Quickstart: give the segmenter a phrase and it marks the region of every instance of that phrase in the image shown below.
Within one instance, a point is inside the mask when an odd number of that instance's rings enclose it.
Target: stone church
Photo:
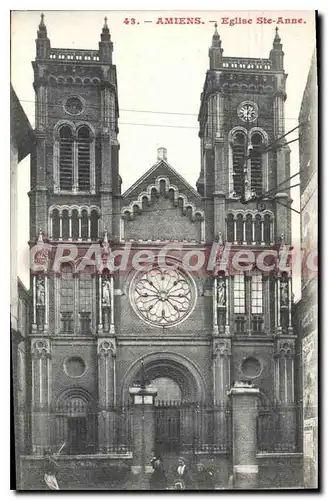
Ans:
[[[119,165],[119,88],[113,56],[113,45],[106,18],[97,50],[52,48],[42,16],[36,38],[36,57],[33,63],[36,106],[35,145],[31,160],[30,221],[30,247],[36,249],[37,265],[32,269],[33,313],[30,335],[30,432],[29,455],[38,458],[47,447],[65,457],[83,458],[124,456],[131,452],[132,431],[127,409],[131,403],[131,387],[155,387],[155,444],[162,444],[161,453],[176,451],[217,455],[228,472],[234,439],[225,426],[231,402],[229,392],[238,380],[258,389],[258,408],[269,417],[276,407],[287,411],[272,419],[271,433],[257,436],[257,451],[275,452],[284,450],[296,455],[294,355],[295,336],[292,326],[292,272],[281,272],[273,265],[258,266],[264,251],[273,256],[278,247],[291,245],[290,177],[289,148],[285,140],[284,112],[286,77],[282,44],[277,29],[268,58],[225,57],[217,26],[213,34],[199,111],[200,171],[196,187],[191,186],[179,173],[179,165],[170,165],[167,149],[158,148],[156,163],[124,193]],[[191,256],[210,256],[214,245],[222,255],[228,247],[231,257],[250,250],[257,259],[237,273],[231,267],[193,266]],[[121,257],[128,246],[130,254],[125,271],[115,271],[108,263],[107,256]],[[91,247],[100,249],[101,265],[80,266]],[[134,265],[143,255],[155,256],[151,266]],[[199,433],[189,408],[197,408]],[[166,247],[165,267],[160,265],[159,253]],[[209,409],[220,409],[211,421]],[[168,419],[177,430],[169,429]],[[53,262],[60,253],[60,263]]]

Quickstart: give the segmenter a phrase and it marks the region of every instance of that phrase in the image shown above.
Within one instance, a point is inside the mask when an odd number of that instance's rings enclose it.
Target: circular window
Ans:
[[[145,321],[157,327],[171,327],[181,322],[187,318],[195,307],[196,299],[196,287],[191,277],[184,272],[168,267],[164,268],[154,268],[137,274],[131,283],[130,296],[133,307],[137,314]]]
[[[241,370],[243,375],[247,378],[248,378],[252,379],[257,377],[261,374],[262,370],[262,364],[260,360],[254,357],[251,357],[244,359],[241,365]]]
[[[81,377],[85,374],[86,370],[86,364],[84,360],[80,357],[78,356],[72,356],[65,360],[64,364],[64,368],[65,372],[69,377],[73,378],[77,378]]]
[[[75,97],[70,97],[66,102],[65,107],[65,111],[69,114],[73,115],[77,115],[81,113],[83,110],[83,105],[82,100],[78,97],[73,96]]]

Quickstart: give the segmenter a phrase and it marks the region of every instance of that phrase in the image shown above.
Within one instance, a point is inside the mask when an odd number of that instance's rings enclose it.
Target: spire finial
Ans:
[[[108,19],[106,15],[104,18],[104,24],[102,30],[101,37],[101,41],[110,41],[110,33],[109,28],[107,22]]]
[[[45,30],[46,28],[44,21],[44,15],[42,12],[40,17],[41,17],[40,23],[39,26],[40,31],[41,30]]]
[[[281,40],[280,36],[279,35],[279,29],[277,25],[275,28],[275,30],[274,45],[279,44],[280,44]]]
[[[44,15],[42,12],[40,17],[41,17],[38,29],[38,38],[46,38],[47,34],[47,31],[46,26],[44,22]]]
[[[212,39],[212,47],[221,47],[221,41],[220,36],[217,29],[218,25],[217,22],[215,22],[214,27],[215,28]]]

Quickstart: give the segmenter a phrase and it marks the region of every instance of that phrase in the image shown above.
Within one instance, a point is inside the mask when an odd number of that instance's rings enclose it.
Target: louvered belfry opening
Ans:
[[[72,191],[73,185],[73,136],[71,128],[68,126],[63,126],[60,130],[59,137],[60,135],[60,150],[59,154],[60,174],[60,190]]]
[[[84,126],[79,129],[77,138],[78,142],[78,184],[79,190],[84,191],[90,190],[90,143],[91,139],[90,136],[90,132],[88,128]]]
[[[233,187],[234,191],[237,196],[241,196],[242,192],[242,184],[243,162],[245,154],[245,135],[242,133],[238,133],[234,136],[233,143]]]
[[[258,132],[252,135],[251,141],[253,148],[251,154],[251,189],[254,190],[257,195],[260,195],[262,192],[262,168],[261,164],[262,148],[262,137]]]

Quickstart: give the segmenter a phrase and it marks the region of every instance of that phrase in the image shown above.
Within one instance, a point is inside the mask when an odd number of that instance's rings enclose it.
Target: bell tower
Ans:
[[[211,221],[207,226],[207,240],[217,239],[220,232],[229,241],[228,232],[233,229],[226,222],[227,209],[246,209],[246,202],[249,209],[260,214],[259,205],[255,200],[262,198],[261,207],[265,207],[273,214],[277,213],[276,222],[268,231],[275,231],[269,236],[259,238],[259,244],[278,242],[282,233],[286,243],[290,243],[290,200],[287,180],[289,176],[289,149],[282,137],[284,133],[284,104],[286,97],[286,74],[283,68],[283,51],[280,37],[277,28],[273,42],[273,46],[268,59],[236,57],[224,57],[221,39],[216,24],[209,53],[209,65],[201,97],[199,116],[201,151],[201,170],[197,185],[199,193],[204,196],[207,214],[207,220]],[[245,235],[234,235],[230,240],[246,242]],[[263,199],[263,194],[269,191],[273,194]],[[282,183],[283,187],[276,192],[276,187]],[[278,203],[280,198],[285,207]],[[251,243],[255,244],[253,237]]]
[[[221,39],[216,24],[209,53],[209,68],[206,74],[198,117],[201,157],[201,167],[197,188],[204,201],[207,243],[217,242],[222,250],[228,246],[232,257],[241,252],[251,252],[254,258],[250,265],[231,267],[213,273],[213,354],[213,384],[215,401],[225,400],[229,381],[239,377],[247,377],[248,363],[258,363],[257,383],[273,403],[291,405],[294,401],[293,389],[294,351],[294,338],[291,320],[292,294],[291,271],[281,272],[273,267],[264,269],[257,257],[265,251],[271,252],[282,246],[289,247],[291,240],[290,181],[289,148],[284,137],[284,105],[286,98],[286,75],[284,71],[282,43],[277,28],[268,59],[224,56]],[[261,367],[267,366],[269,380],[261,380]],[[294,428],[291,416],[290,431]]]
[[[115,350],[113,304],[113,277],[108,273],[104,275],[94,266],[79,268],[80,261],[92,244],[102,242],[103,254],[119,234],[118,222],[121,188],[118,161],[119,146],[118,137],[118,117],[119,113],[116,68],[112,61],[113,45],[106,17],[100,37],[99,50],[52,48],[42,13],[36,41],[36,57],[33,62],[36,118],[35,130],[36,142],[31,158],[30,221],[30,243],[36,250],[31,279],[33,290],[33,318],[31,332],[32,374],[32,446],[35,453],[41,452],[50,442],[45,415],[60,399],[58,381],[68,390],[67,401],[68,407],[77,397],[82,405],[103,404],[104,397],[108,406],[115,397],[115,390],[104,393],[104,383],[111,379],[112,355]],[[72,249],[72,261],[54,265],[53,257],[64,247]],[[82,376],[78,395],[73,399],[74,379]],[[99,447],[105,446],[103,432],[99,429]],[[87,368],[94,376],[82,377]],[[105,352],[106,368],[102,361]]]

